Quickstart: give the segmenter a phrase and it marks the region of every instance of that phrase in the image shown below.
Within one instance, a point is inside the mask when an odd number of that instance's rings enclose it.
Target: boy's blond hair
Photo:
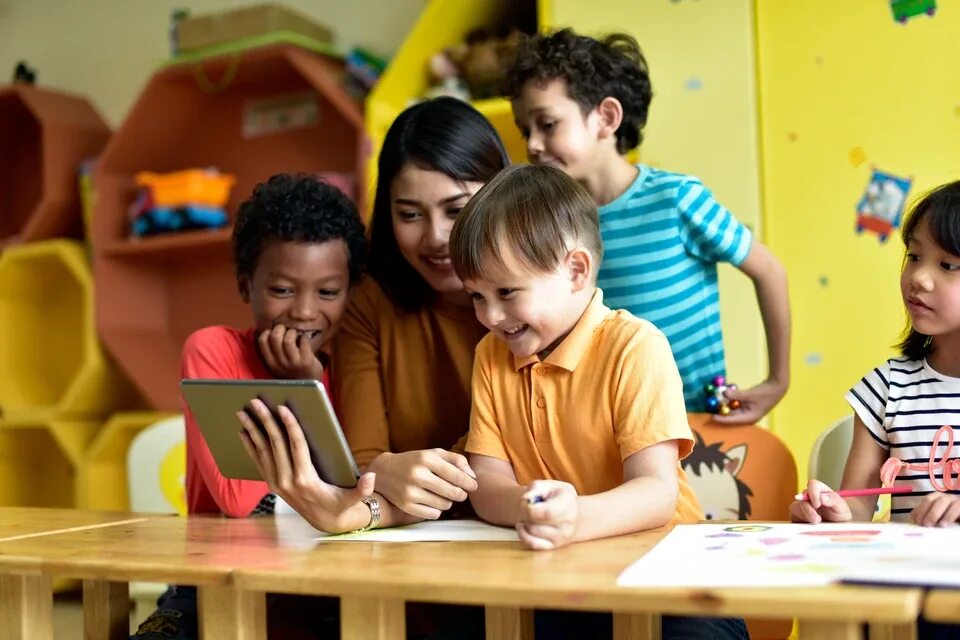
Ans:
[[[603,255],[597,206],[583,187],[560,170],[550,166],[514,165],[503,170],[475,194],[458,217],[450,236],[450,253],[453,267],[460,278],[466,280],[484,277],[492,265],[504,267],[504,248],[509,249],[514,257],[535,273],[547,273],[557,268],[575,244],[585,247],[594,259],[593,280]]]

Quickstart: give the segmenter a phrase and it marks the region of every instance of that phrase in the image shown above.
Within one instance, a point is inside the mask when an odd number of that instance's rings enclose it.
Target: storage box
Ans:
[[[328,27],[317,23],[299,13],[277,4],[264,4],[225,12],[185,18],[177,23],[176,31],[179,53],[189,52],[232,41],[280,31],[295,33],[328,44],[332,44],[332,32]]]

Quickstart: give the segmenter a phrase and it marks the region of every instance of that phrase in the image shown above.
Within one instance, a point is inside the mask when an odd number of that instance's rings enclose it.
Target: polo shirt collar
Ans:
[[[559,367],[572,372],[590,348],[594,339],[594,334],[606,317],[610,309],[603,304],[603,297],[602,290],[597,288],[589,304],[572,330],[548,356],[542,362]],[[517,371],[527,366],[541,362],[537,354],[533,354],[522,358],[514,356],[514,364]]]

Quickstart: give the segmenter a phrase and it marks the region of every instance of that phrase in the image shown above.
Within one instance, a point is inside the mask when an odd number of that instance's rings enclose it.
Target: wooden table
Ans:
[[[627,589],[615,587],[616,575],[664,536],[665,530],[575,545],[553,552],[530,552],[516,543],[411,543],[315,542],[316,533],[296,517],[231,520],[215,518],[150,518],[117,526],[67,531],[49,536],[0,541],[0,574],[37,577],[33,592],[4,602],[4,611],[17,608],[16,619],[26,620],[31,612],[27,596],[49,598],[50,594],[35,587],[41,577],[60,575],[85,579],[85,624],[90,638],[127,638],[117,620],[127,621],[126,582],[136,580],[190,584],[199,586],[201,627],[205,640],[262,640],[265,636],[265,592],[341,596],[342,638],[403,638],[405,600],[485,605],[487,609],[487,638],[531,638],[529,609],[536,607],[614,611],[616,638],[655,638],[660,614],[711,616],[799,617],[803,640],[860,638],[860,624],[870,620],[890,638],[907,638],[921,607],[921,591],[914,589],[881,589],[846,586],[788,589]],[[48,640],[45,622],[22,625],[16,638]],[[31,611],[41,618],[49,609]]]
[[[960,624],[960,590],[937,589],[933,589],[928,592],[923,609],[924,616],[929,620],[933,622]]]
[[[52,575],[42,573],[38,562],[22,564],[20,571],[0,573],[0,631],[5,638],[8,630],[14,630],[15,637],[52,637]],[[5,507],[0,509],[0,542],[11,542],[29,539],[33,540],[61,534],[130,524],[145,521],[147,517],[122,513],[36,508]]]

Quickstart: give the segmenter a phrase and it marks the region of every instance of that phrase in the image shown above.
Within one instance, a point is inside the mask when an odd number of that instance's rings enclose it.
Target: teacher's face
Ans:
[[[391,211],[394,234],[401,254],[435,291],[442,295],[460,294],[464,291],[462,283],[452,268],[448,247],[451,230],[458,215],[473,194],[482,187],[482,183],[459,182],[440,172],[423,169],[409,163],[396,175],[391,184]]]

